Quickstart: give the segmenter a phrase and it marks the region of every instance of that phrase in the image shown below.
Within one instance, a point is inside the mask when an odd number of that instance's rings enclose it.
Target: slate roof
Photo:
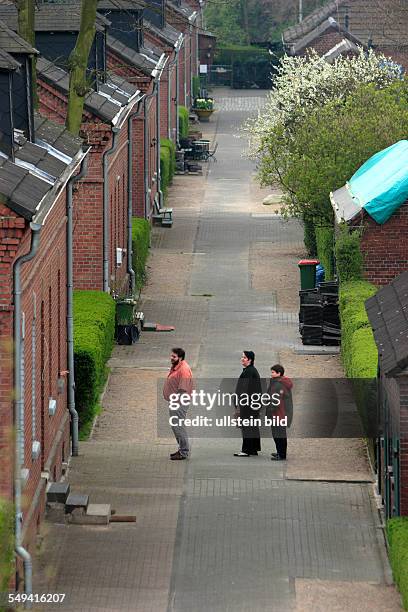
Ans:
[[[292,44],[306,36],[331,16],[339,23],[341,27],[345,27],[345,17],[348,15],[350,33],[360,41],[366,45],[371,38],[374,47],[378,46],[385,47],[407,46],[408,34],[408,7],[403,3],[399,3],[394,0],[383,0],[377,3],[370,0],[332,0],[322,7],[315,10],[299,24],[294,25],[284,31],[282,37],[284,44]]]
[[[24,54],[38,54],[38,51],[34,48],[10,28],[4,22],[0,20],[0,49],[1,49],[9,53]]]
[[[144,19],[143,28],[151,33],[156,37],[162,40],[171,46],[175,47],[182,33],[177,30],[172,26],[170,24],[166,24],[164,28],[159,28],[147,20]]]
[[[17,69],[22,65],[19,63],[10,55],[7,52],[0,48],[0,69],[11,70],[15,70]]]
[[[283,33],[283,39],[284,43],[288,43],[296,41],[302,38],[313,30],[330,16],[336,18],[335,15],[337,8],[346,2],[346,0],[333,0],[322,7],[315,10],[300,23],[286,29]]]
[[[147,76],[151,76],[158,62],[159,58],[147,52],[145,49],[141,48],[139,52],[129,47],[119,40],[109,34],[107,37],[107,46],[110,48],[125,61],[133,65]]]
[[[387,286],[379,290],[376,295],[368,299],[365,303],[367,314],[372,327],[379,356],[379,363],[383,374],[391,376],[398,374],[408,366],[408,271],[399,275]]]
[[[35,18],[35,31],[78,31],[80,26],[81,4],[78,0],[68,0],[62,4],[42,4],[36,5]],[[4,21],[8,27],[15,31],[18,31],[18,15],[16,6],[8,0],[0,0],[0,20]],[[96,29],[100,31],[104,31],[105,27],[110,24],[109,20],[97,13]]]
[[[36,115],[35,122],[38,129],[36,136],[36,143],[32,143],[22,136],[18,136],[14,151],[15,161],[0,155],[0,196],[11,209],[30,222],[34,217],[40,221],[59,193],[60,186],[59,181],[63,176],[72,174],[79,162],[82,154],[82,139],[74,136],[67,131],[64,126],[58,126],[49,120]],[[51,197],[49,201],[43,200],[49,193],[50,197],[55,190],[55,197]]]
[[[181,1],[180,5],[178,5],[168,0],[167,5],[167,7],[171,8],[174,12],[181,16],[185,19],[189,21],[190,21],[193,16],[196,12],[191,6],[186,3],[182,1]]]
[[[133,0],[98,0],[98,8],[106,10],[112,9],[113,10],[140,10],[144,7],[143,3],[139,3]]]
[[[85,96],[84,108],[104,121],[113,125],[120,123],[122,113],[132,98],[136,96],[139,92],[136,86],[127,82],[125,79],[116,75],[111,75],[108,83],[100,84],[97,91],[92,90]],[[37,72],[44,80],[66,95],[68,94],[69,88],[69,74],[41,56],[37,61]]]
[[[330,17],[325,20],[314,29],[298,40],[291,44],[291,53],[296,54],[304,50],[314,41],[331,29],[343,35],[343,37],[351,42],[355,45],[363,46],[362,42],[354,36],[338,23],[333,17]]]

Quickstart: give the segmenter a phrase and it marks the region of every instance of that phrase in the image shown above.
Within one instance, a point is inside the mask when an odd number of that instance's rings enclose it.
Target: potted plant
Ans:
[[[214,112],[214,100],[211,98],[196,98],[193,109],[198,116],[201,121],[208,122],[212,113]]]

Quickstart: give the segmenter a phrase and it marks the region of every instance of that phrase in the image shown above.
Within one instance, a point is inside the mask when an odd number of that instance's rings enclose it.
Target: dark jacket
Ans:
[[[238,399],[238,404],[237,408],[239,408],[241,418],[248,418],[252,417],[257,418],[259,415],[259,410],[253,410],[250,405],[250,398],[255,394],[262,394],[262,387],[259,372],[252,364],[244,368],[238,380],[235,393],[236,392]],[[247,397],[249,401],[246,401]]]

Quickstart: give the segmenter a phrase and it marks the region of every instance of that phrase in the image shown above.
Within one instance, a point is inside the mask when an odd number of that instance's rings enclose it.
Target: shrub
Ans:
[[[13,561],[13,508],[11,504],[3,500],[0,500],[0,592],[5,593],[8,589],[9,581],[12,573]],[[0,610],[3,609],[0,601]]]
[[[317,250],[315,228],[313,221],[308,219],[304,219],[304,242],[307,252],[309,256],[316,256]]]
[[[334,228],[327,226],[319,226],[318,223],[315,227],[316,245],[317,256],[321,263],[325,269],[325,280],[331,280],[334,275],[334,255],[333,251],[334,241]]]
[[[357,280],[361,279],[363,267],[363,257],[360,248],[360,234],[356,231],[350,232],[345,224],[340,228],[340,233],[335,242],[335,254],[337,274],[341,283]]]
[[[150,240],[150,225],[147,220],[140,218],[133,218],[132,223],[132,265],[135,272],[136,280],[136,288],[139,289],[143,286],[146,279],[146,275],[145,268],[149,250]]]
[[[160,164],[161,186],[161,190],[166,198],[167,195],[168,187],[170,183],[170,169],[171,163],[170,152],[167,147],[160,147]]]
[[[161,148],[166,148],[169,150],[170,156],[170,171],[169,175],[170,179],[170,183],[171,183],[174,176],[175,171],[176,167],[176,148],[175,144],[172,140],[163,138],[160,140],[160,144]]]
[[[106,379],[107,370],[106,363],[110,356],[114,342],[115,318],[115,302],[109,294],[98,291],[75,290],[74,295],[74,356],[75,378],[75,402],[79,417],[79,423],[81,430],[81,437],[85,436],[91,425],[97,410],[99,397]]]
[[[183,139],[188,137],[189,129],[189,112],[187,108],[183,106],[179,106],[178,108],[179,124],[179,139]]]
[[[391,518],[387,524],[387,532],[389,547],[390,560],[393,572],[394,579],[401,593],[405,611],[408,610],[408,517]]]
[[[198,75],[193,75],[192,79],[192,83],[193,97],[194,99],[198,97],[200,93],[200,79]]]
[[[246,63],[250,63],[260,58],[270,61],[270,56],[268,49],[249,45],[231,45],[217,46],[215,57],[215,64],[229,65],[235,62]]]

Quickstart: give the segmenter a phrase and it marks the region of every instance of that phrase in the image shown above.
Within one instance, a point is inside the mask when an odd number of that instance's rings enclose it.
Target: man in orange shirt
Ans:
[[[183,399],[179,401],[177,409],[169,409],[169,414],[173,422],[179,423],[176,425],[172,424],[171,426],[179,447],[178,451],[170,455],[170,460],[183,460],[188,458],[190,450],[188,435],[184,423],[188,408],[188,399],[191,395],[193,388],[193,382],[191,369],[185,359],[185,351],[181,348],[173,348],[170,357],[171,363],[171,367],[163,388],[163,396],[166,401]]]

